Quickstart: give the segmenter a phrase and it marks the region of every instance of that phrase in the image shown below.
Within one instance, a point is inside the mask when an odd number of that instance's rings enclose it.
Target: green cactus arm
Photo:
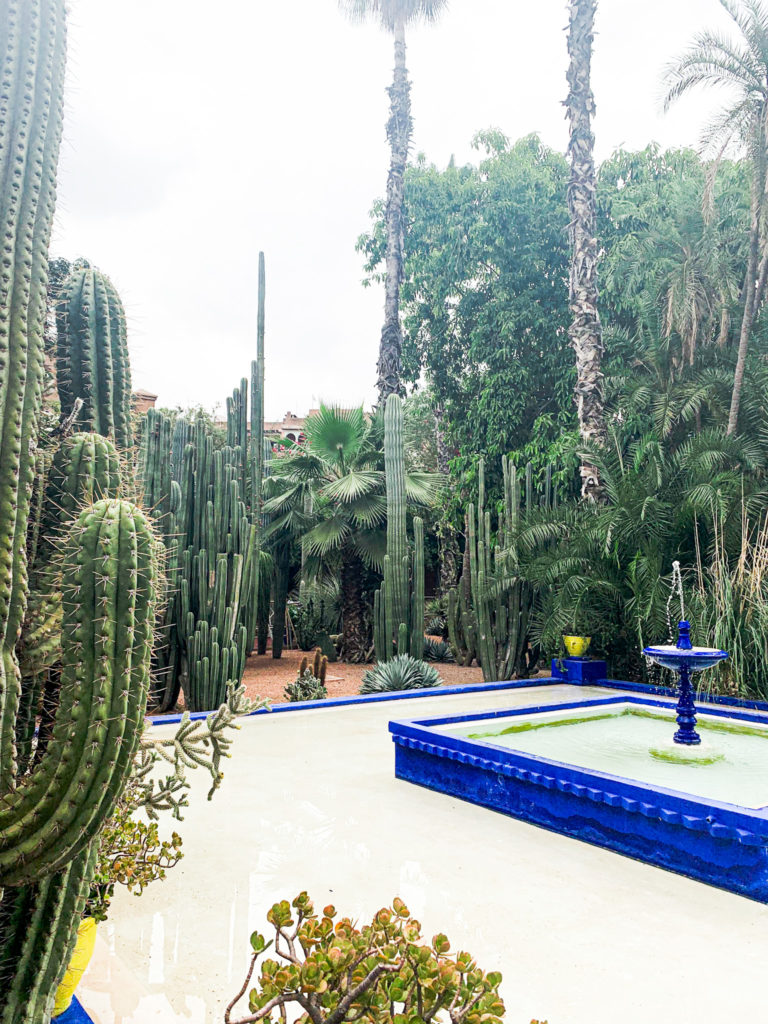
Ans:
[[[26,532],[34,469],[33,437],[40,400],[47,273],[47,253],[55,201],[55,176],[61,133],[63,82],[65,54],[65,14],[63,0],[0,0],[2,87],[0,95],[0,357],[3,372],[0,381],[0,628],[0,780],[13,779],[15,715],[19,697],[19,677],[12,649],[21,627],[26,605]]]
[[[0,1024],[38,1024],[49,1019],[56,990],[66,970],[74,948],[78,929],[97,862],[98,843],[92,842],[60,871],[48,876],[36,885],[21,887],[19,897],[25,904],[24,911],[9,938],[14,947],[3,966],[10,981],[0,989]]]
[[[424,561],[424,529],[423,520],[419,517],[414,517],[413,595],[413,606],[411,626],[411,656],[418,660],[422,660],[424,648],[424,630],[425,588]]]
[[[60,700],[52,736],[44,757],[32,776],[6,797],[0,809],[0,883],[21,884],[43,873],[58,870],[93,837],[119,796],[130,769],[146,707],[156,586],[155,541],[144,515],[131,503],[117,499],[101,501],[81,514],[66,544],[63,563],[63,641]]]

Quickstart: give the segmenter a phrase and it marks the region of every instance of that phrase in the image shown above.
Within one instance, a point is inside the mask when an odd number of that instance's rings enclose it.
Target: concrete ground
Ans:
[[[366,918],[399,894],[430,935],[444,930],[455,949],[468,949],[485,970],[501,970],[509,1024],[526,1024],[535,1017],[553,1024],[706,1024],[765,1019],[764,977],[768,958],[768,907],[467,803],[395,780],[388,720],[541,703],[542,689],[526,688],[513,691],[427,698],[255,717],[244,721],[223,785],[210,804],[205,800],[206,778],[198,778],[185,819],[175,827],[183,835],[185,856],[180,865],[138,899],[121,892],[100,935],[95,958],[77,994],[97,1024],[215,1024],[243,980],[249,957],[249,936],[254,927],[266,932],[265,914],[272,903],[307,889],[319,908],[332,901],[341,913]],[[604,696],[614,691],[556,685],[546,690],[547,702]]]

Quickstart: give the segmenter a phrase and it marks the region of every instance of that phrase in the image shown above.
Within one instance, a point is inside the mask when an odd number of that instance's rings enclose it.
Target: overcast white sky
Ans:
[[[267,418],[280,418],[287,409],[302,414],[319,400],[347,404],[372,400],[383,298],[378,289],[364,289],[356,239],[367,227],[371,201],[384,193],[388,156],[384,127],[393,59],[391,39],[375,26],[351,26],[330,0],[71,0],[66,122],[52,254],[87,257],[115,281],[127,311],[135,385],[158,393],[160,405],[222,404],[255,356],[257,252],[264,249],[267,262]],[[407,60],[413,83],[414,148],[442,167],[454,153],[460,163],[476,158],[469,143],[476,130],[497,126],[513,139],[535,131],[551,146],[565,149],[566,0],[454,0],[438,25],[411,29]],[[619,146],[641,148],[653,139],[666,146],[693,144],[717,97],[703,95],[687,100],[667,116],[660,109],[660,71],[699,28],[729,24],[718,0],[599,0],[593,78],[598,110],[595,129],[600,159]]]

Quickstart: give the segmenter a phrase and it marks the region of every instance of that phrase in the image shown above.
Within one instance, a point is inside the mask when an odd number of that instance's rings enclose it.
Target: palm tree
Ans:
[[[734,375],[728,426],[728,434],[734,434],[737,430],[746,358],[753,323],[763,298],[768,277],[768,234],[766,222],[766,190],[768,182],[768,10],[760,0],[719,0],[740,31],[740,38],[735,41],[711,30],[698,33],[689,49],[667,70],[668,91],[665,102],[667,108],[678,98],[700,85],[726,87],[731,95],[727,104],[711,125],[705,137],[705,142],[717,144],[721,155],[731,142],[738,142],[747,153],[751,164],[751,204],[748,258],[742,293],[743,305],[737,362]]]
[[[321,406],[319,412],[306,420],[305,441],[272,462],[269,483],[273,495],[264,503],[264,513],[272,517],[267,533],[275,538],[302,540],[304,577],[321,582],[336,578],[339,584],[342,620],[342,659],[355,662],[366,660],[370,646],[369,613],[364,591],[368,570],[381,570],[386,549],[386,495],[381,417],[369,420],[361,408],[346,410]],[[433,475],[414,472],[406,475],[407,497],[416,504],[430,504],[437,484]],[[371,578],[371,598],[379,579]]]
[[[390,112],[386,130],[390,148],[390,165],[387,183],[387,196],[385,216],[386,235],[385,313],[379,351],[377,384],[379,395],[379,405],[383,406],[389,393],[401,393],[402,349],[402,335],[399,311],[400,287],[403,279],[404,217],[404,179],[412,132],[410,93],[406,64],[405,26],[420,20],[433,21],[447,5],[447,0],[339,0],[341,8],[354,20],[360,21],[370,17],[377,19],[383,28],[394,36],[395,65],[393,82],[389,88]]]
[[[591,85],[591,63],[595,13],[597,0],[571,0],[569,8],[568,50],[570,59],[568,74],[569,93],[566,102],[569,130],[568,152],[571,169],[568,191],[571,242],[570,307],[573,318],[569,333],[575,353],[577,373],[576,392],[580,437],[587,448],[602,444],[605,436],[602,360],[603,351],[602,328],[598,309],[597,272],[598,252],[596,236],[596,177],[594,159],[594,140],[591,123],[595,108]],[[600,495],[600,481],[597,467],[582,456],[581,460],[582,496],[594,499]]]

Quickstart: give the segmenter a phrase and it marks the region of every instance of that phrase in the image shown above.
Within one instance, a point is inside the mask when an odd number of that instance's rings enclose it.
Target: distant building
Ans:
[[[295,443],[302,443],[305,439],[304,428],[308,417],[320,410],[312,409],[307,416],[301,417],[288,410],[282,421],[264,421],[264,435],[270,439],[273,446],[288,445]]]
[[[134,391],[132,396],[134,409],[137,414],[144,415],[150,408],[154,408],[159,395],[141,389]]]

